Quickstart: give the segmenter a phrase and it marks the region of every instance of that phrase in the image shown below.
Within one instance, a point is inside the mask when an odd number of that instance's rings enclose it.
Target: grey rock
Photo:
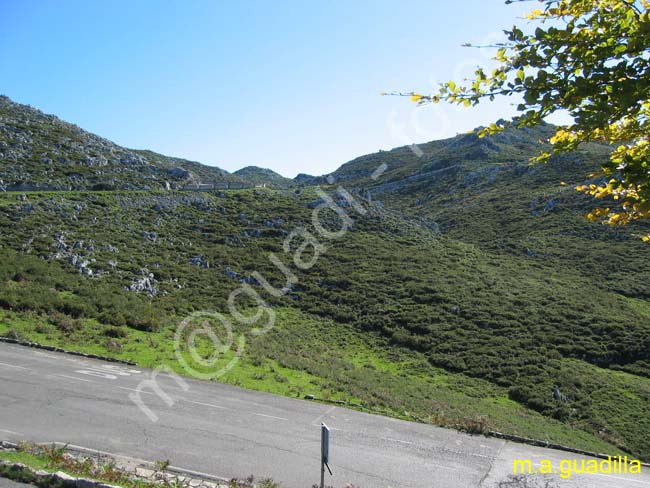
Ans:
[[[242,283],[252,285],[257,285],[259,284],[257,280],[254,278],[250,276],[246,276],[240,279],[241,284]]]
[[[191,258],[190,263],[191,266],[201,267],[206,269],[210,267],[209,261],[202,256],[200,255],[196,255]]]
[[[224,238],[226,245],[230,246],[239,247],[243,244],[239,236],[233,235],[228,235]]]
[[[142,231],[141,233],[142,237],[143,237],[152,242],[156,242],[158,235],[157,233],[153,231],[151,232],[146,231]]]
[[[566,395],[562,393],[557,385],[554,385],[552,391],[552,395],[554,400],[559,401],[563,403],[565,403],[569,402],[570,398]]]
[[[104,247],[105,250],[112,253],[116,254],[119,253],[119,249],[117,247],[110,244],[105,244]]]
[[[144,292],[152,296],[156,296],[158,293],[158,289],[156,285],[156,281],[153,273],[149,273],[147,269],[141,269],[142,276],[133,280],[132,284],[128,287],[129,291],[138,292],[136,293]]]
[[[189,177],[191,173],[187,170],[181,167],[176,167],[174,168],[173,168],[168,171],[168,175],[173,178],[180,179],[185,179]]]
[[[245,237],[250,237],[257,238],[262,236],[263,232],[261,229],[253,229],[249,230],[245,230],[242,232],[242,236]]]

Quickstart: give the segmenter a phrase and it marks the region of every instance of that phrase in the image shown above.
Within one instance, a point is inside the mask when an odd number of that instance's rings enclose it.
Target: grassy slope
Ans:
[[[423,356],[409,351],[386,348],[379,339],[371,340],[338,324],[307,316],[293,309],[278,309],[278,324],[268,335],[249,341],[240,362],[219,380],[252,389],[301,398],[308,394],[321,398],[341,400],[363,405],[364,410],[410,420],[414,419],[439,425],[468,429],[483,418],[487,420],[486,428],[594,451],[616,454],[622,452],[604,440],[579,428],[542,416],[509,399],[507,389],[431,366]],[[180,374],[188,374],[176,359],[172,345],[173,331],[145,332],[130,330],[122,342],[127,344],[119,353],[107,347],[102,325],[91,322],[74,334],[64,334],[38,316],[27,318],[4,312],[0,318],[0,334],[10,329],[19,330],[31,340],[85,352],[132,360],[145,367],[168,366]],[[618,373],[619,377],[609,383],[613,388],[634,391],[637,379],[625,373]],[[220,364],[226,365],[233,356],[227,353]],[[593,374],[587,366],[583,374]],[[211,352],[206,345],[206,356]]]
[[[244,386],[290,395],[312,394],[349,399],[400,416],[413,415],[436,423],[462,424],[483,414],[492,428],[600,451],[616,452],[612,442],[648,459],[648,405],[650,381],[642,376],[644,351],[637,341],[647,336],[647,301],[633,301],[598,283],[598,279],[556,261],[494,250],[448,238],[436,238],[426,229],[375,209],[366,217],[357,219],[354,230],[341,240],[328,243],[328,251],[309,272],[298,272],[299,282],[291,295],[274,302],[281,320],[271,333],[249,342],[243,361],[223,379]],[[277,285],[280,275],[266,260],[271,250],[290,263],[281,246],[286,233],[300,226],[309,226],[311,191],[295,192],[244,190],[219,195],[148,192],[29,194],[30,211],[12,195],[0,196],[2,280],[0,333],[14,333],[43,342],[132,359],[146,367],[166,362],[178,370],[171,344],[175,324],[190,310],[223,310],[228,293],[239,285],[239,279],[257,269]],[[64,232],[68,245],[80,239],[86,243],[72,251],[89,259],[94,270],[111,272],[99,279],[82,276],[62,258],[55,260],[54,235]],[[160,294],[153,298],[124,290],[146,268],[154,274]],[[568,405],[553,400],[550,389],[557,384],[570,398]],[[187,264],[198,254],[211,262],[208,269]],[[236,280],[228,277],[227,268],[238,273]],[[114,270],[107,265],[108,260],[118,261]]]

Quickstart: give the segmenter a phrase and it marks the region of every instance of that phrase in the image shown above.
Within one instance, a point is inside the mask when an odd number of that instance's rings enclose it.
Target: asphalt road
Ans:
[[[480,436],[472,436],[446,429],[367,414],[338,407],[246,390],[228,385],[187,379],[187,392],[169,376],[160,373],[158,383],[169,399],[169,403],[148,388],[140,397],[158,418],[154,423],[128,398],[151,371],[67,355],[0,343],[0,439],[64,443],[150,461],[169,460],[173,466],[223,477],[271,477],[287,488],[308,488],[319,481],[320,423],[324,422],[332,428],[330,460],[333,476],[327,475],[327,483],[339,488],[351,483],[362,488],[383,488],[538,487],[550,480],[548,487],[621,488],[650,486],[650,467],[639,475],[573,475],[568,481],[557,474],[538,479],[533,475],[520,484],[504,484],[512,473],[513,459],[552,460],[557,467],[561,459],[585,459],[572,454],[522,445]]]

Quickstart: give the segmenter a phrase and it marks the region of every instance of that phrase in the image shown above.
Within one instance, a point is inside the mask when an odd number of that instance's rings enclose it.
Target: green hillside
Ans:
[[[276,310],[278,322],[268,334],[247,337],[241,361],[221,379],[239,385],[299,396],[308,394],[349,400],[384,413],[477,431],[499,430],[599,451],[625,450],[650,460],[650,337],[649,250],[631,236],[636,229],[613,230],[584,221],[582,214],[594,203],[570,189],[606,156],[608,148],[596,145],[542,167],[529,167],[527,161],[550,128],[512,132],[482,140],[468,134],[423,145],[420,155],[405,147],[362,157],[341,167],[323,189],[343,205],[336,188],[343,185],[364,209],[364,215],[346,205],[355,224],[341,239],[321,239],[326,247],[311,269],[298,270],[282,244],[295,229],[305,228],[317,236],[311,217],[321,198],[315,188],[221,190],[209,192],[136,190],[126,191],[7,192],[0,195],[0,334],[135,360],[146,367],[166,364],[182,372],[172,348],[177,324],[193,311],[225,311],[229,292],[247,282]],[[296,284],[280,298],[270,296],[250,274],[257,271],[276,287],[284,285],[284,275],[268,259],[272,252],[296,274]],[[332,230],[340,223],[333,213],[324,213],[324,225]],[[379,165],[386,164],[385,174],[374,181],[370,176]],[[12,171],[17,163],[2,159],[2,172]],[[37,180],[46,167],[32,166]],[[224,363],[232,359],[233,350],[224,355]]]
[[[15,103],[7,97],[0,94],[0,190],[139,190],[177,189],[205,184],[221,187],[248,187],[265,181],[262,173],[250,181],[219,168],[180,158],[166,156],[147,150],[137,150],[121,147],[108,140],[88,132],[53,115],[46,114],[30,106]],[[271,171],[273,182],[282,177]],[[259,168],[261,172],[270,171]]]

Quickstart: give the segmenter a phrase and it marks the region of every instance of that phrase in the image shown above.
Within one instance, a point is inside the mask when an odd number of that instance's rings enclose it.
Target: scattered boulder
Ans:
[[[569,402],[570,398],[566,395],[562,393],[557,385],[554,385],[552,391],[552,395],[554,400],[559,401],[563,403],[565,403]]]
[[[254,238],[258,238],[262,236],[263,232],[261,229],[255,228],[257,229],[245,230],[242,232],[242,236],[245,237],[249,238],[250,237]]]
[[[71,254],[68,258],[68,263],[73,266],[81,273],[87,276],[93,276],[94,274],[93,270],[90,268],[91,260],[81,257],[75,254]]]
[[[209,261],[202,256],[200,255],[196,255],[191,257],[190,264],[192,266],[194,266],[208,269],[210,266]]]
[[[153,273],[149,273],[148,269],[141,269],[142,276],[133,280],[132,284],[128,287],[129,291],[137,292],[138,293],[144,292],[152,296],[156,296],[158,293],[158,289],[156,285],[156,281]]]
[[[110,244],[105,244],[104,247],[105,250],[112,253],[116,254],[119,253],[119,249],[117,247]]]
[[[146,231],[142,231],[141,234],[144,238],[152,242],[156,242],[158,235],[157,233],[153,231],[151,232]]]

